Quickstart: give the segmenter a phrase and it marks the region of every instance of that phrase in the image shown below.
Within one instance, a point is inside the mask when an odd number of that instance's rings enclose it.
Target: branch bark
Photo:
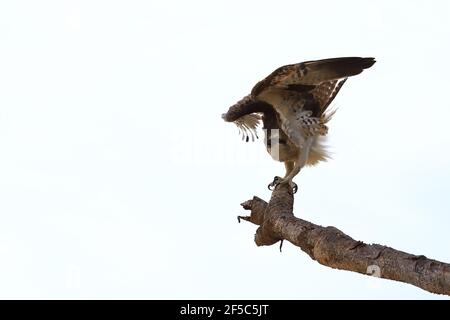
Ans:
[[[324,265],[332,268],[346,270],[379,277],[408,283],[433,293],[450,295],[450,264],[445,263],[430,259],[422,255],[415,255],[407,253],[385,246],[377,244],[369,244],[355,240],[335,227],[323,227],[295,217],[293,213],[294,198],[288,185],[280,185],[273,192],[269,203],[257,197],[242,203],[243,208],[251,211],[250,216],[241,216],[237,218],[259,225],[255,235],[256,246],[273,245],[279,241],[286,240],[299,247],[313,259]]]

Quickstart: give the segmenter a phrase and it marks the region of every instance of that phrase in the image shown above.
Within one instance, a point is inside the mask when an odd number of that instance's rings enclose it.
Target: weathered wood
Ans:
[[[286,240],[299,247],[313,259],[324,265],[332,268],[346,270],[379,277],[408,283],[433,293],[450,295],[450,264],[433,260],[421,255],[415,255],[407,253],[385,246],[377,244],[365,244],[364,242],[355,240],[335,227],[323,227],[295,217],[293,213],[293,206],[294,198],[287,183],[276,188],[273,192],[269,203],[257,197],[242,203],[243,208],[251,211],[250,216],[238,218],[260,225],[256,232],[255,241],[258,246],[267,245],[272,245],[282,240]]]

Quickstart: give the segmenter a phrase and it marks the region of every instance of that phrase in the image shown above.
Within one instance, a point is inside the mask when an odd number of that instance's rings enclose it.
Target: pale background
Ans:
[[[243,213],[238,203],[255,195],[268,199],[267,183],[284,172],[284,166],[271,160],[261,141],[252,144],[241,142],[236,126],[223,122],[219,115],[248,93],[254,84],[280,65],[308,60],[342,56],[373,56],[378,60],[375,66],[347,82],[333,104],[339,110],[330,124],[330,140],[335,160],[303,171],[296,179],[301,191],[296,195],[295,214],[318,224],[335,226],[357,239],[384,244],[403,250],[450,262],[450,222],[450,126],[449,80],[450,64],[450,8],[449,1],[70,1],[1,1],[0,6],[0,298],[200,298],[204,299],[231,298],[299,299],[308,298],[366,299],[375,298],[440,298],[412,286],[323,267],[288,242],[280,254],[277,246],[257,248],[253,241],[254,225],[236,222],[236,215]]]

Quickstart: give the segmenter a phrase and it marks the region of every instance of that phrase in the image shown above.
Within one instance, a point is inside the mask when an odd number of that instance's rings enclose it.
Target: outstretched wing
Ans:
[[[325,81],[318,85],[308,92],[303,93],[307,97],[306,102],[304,106],[304,110],[308,110],[312,112],[312,117],[320,117],[326,111],[328,107],[334,99],[345,82],[348,78],[343,78],[345,79],[337,80]]]
[[[272,105],[279,115],[281,127],[292,141],[300,147],[307,136],[314,135],[325,135],[327,130],[325,124],[333,114],[323,114],[336,96],[348,77],[359,74],[365,69],[371,67],[375,62],[374,58],[345,57],[304,62],[299,64],[287,65],[279,68],[255,86],[252,90],[252,96]]]
[[[277,69],[263,80],[256,84],[252,91],[252,95],[257,96],[263,91],[273,87],[281,89],[288,89],[308,91],[320,84],[327,81],[336,80],[349,77],[360,73],[365,69],[371,67],[375,62],[374,58],[347,57],[337,58],[310,61],[283,66]]]
[[[273,115],[274,111],[271,105],[256,99],[250,95],[248,95],[229,108],[228,112],[222,115],[222,118],[226,121],[235,123],[239,129],[243,139],[247,142],[251,139],[253,141],[258,138],[257,131],[257,127],[261,124],[262,118],[262,114],[266,115]]]
[[[359,74],[365,69],[371,67],[375,62],[374,58],[344,57],[305,62],[297,64],[288,65],[280,67],[263,80],[256,84],[252,91],[252,95],[262,100],[272,104],[276,110],[282,113],[279,106],[294,96],[289,92],[294,93],[302,107],[303,110],[311,111],[313,117],[318,117],[322,115],[336,96],[348,77]],[[288,103],[295,103],[295,100]]]
[[[244,140],[249,141],[251,136],[253,141],[257,136],[256,129],[262,120],[266,126],[272,126],[285,130],[289,138],[294,138],[294,134],[298,134],[303,121],[320,121],[326,123],[331,116],[331,112],[327,117],[324,113],[343,85],[348,77],[359,74],[365,69],[371,67],[375,62],[374,58],[344,57],[305,62],[297,64],[288,65],[278,68],[263,80],[256,84],[251,93],[236,104],[229,108],[228,112],[222,116],[225,121],[234,122],[240,129]],[[321,126],[320,129],[325,132]]]

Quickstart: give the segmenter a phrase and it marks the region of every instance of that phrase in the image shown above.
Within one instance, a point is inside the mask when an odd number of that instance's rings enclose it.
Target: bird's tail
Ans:
[[[332,156],[332,155],[328,148],[328,146],[326,143],[326,137],[324,136],[317,136],[311,148],[306,164],[309,166],[313,166],[319,163],[320,162],[325,162],[333,157]]]

